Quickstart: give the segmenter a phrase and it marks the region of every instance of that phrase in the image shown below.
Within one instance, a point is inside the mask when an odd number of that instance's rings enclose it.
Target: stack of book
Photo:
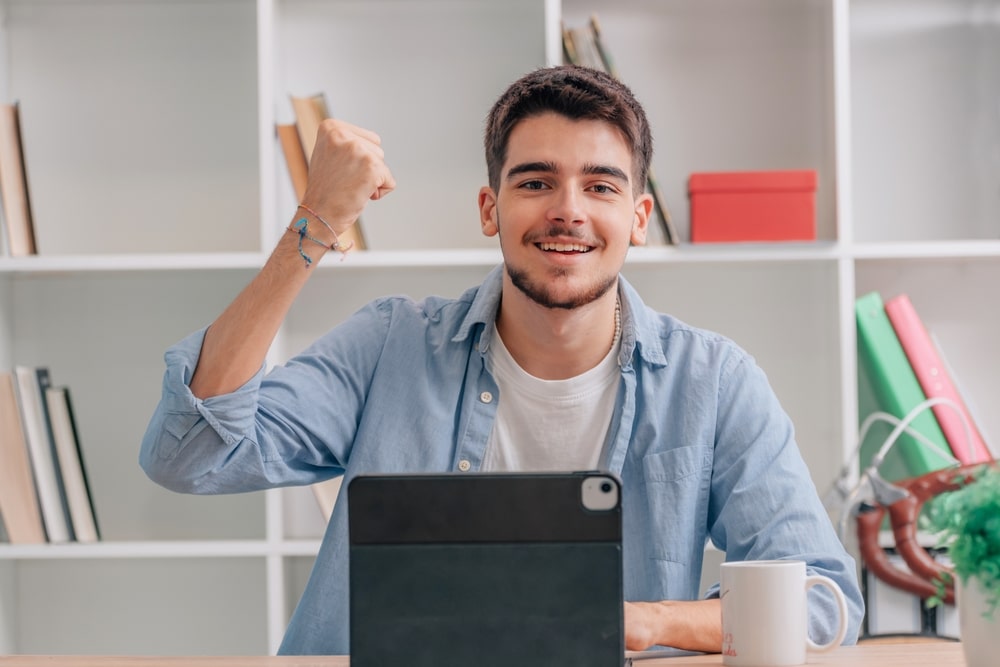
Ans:
[[[875,412],[884,412],[901,421],[916,410],[915,416],[907,429],[889,449],[880,467],[880,472],[888,481],[917,476],[952,465],[955,459],[964,465],[992,460],[993,456],[960,392],[951,369],[946,365],[941,351],[906,294],[901,294],[884,302],[877,291],[858,297],[855,304],[858,340],[859,416],[862,422]],[[870,430],[861,446],[860,461],[862,469],[867,468],[884,445],[895,425],[884,422]],[[937,399],[928,405],[928,399]]]
[[[0,512],[9,542],[16,544],[26,544],[78,542],[97,542],[100,537],[68,388],[64,386],[53,386],[48,369],[43,367],[18,366],[12,372],[0,372]]]

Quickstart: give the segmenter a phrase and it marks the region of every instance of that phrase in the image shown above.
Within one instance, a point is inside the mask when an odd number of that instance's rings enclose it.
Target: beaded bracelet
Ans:
[[[324,225],[334,237],[334,243],[329,245],[308,233],[308,218],[302,217],[286,230],[299,235],[298,250],[305,263],[305,267],[309,268],[315,260],[303,250],[303,241],[308,240],[327,249],[339,251],[342,255],[342,260],[353,247],[353,241],[346,247],[341,243],[337,234],[329,224],[311,208],[304,204],[299,204],[297,208],[301,209],[310,214],[318,221]]]
[[[298,207],[311,215],[328,229],[334,238],[334,243],[329,246],[331,249],[339,251],[344,255],[353,248],[354,244],[353,241],[346,247],[341,244],[338,235],[329,223],[324,219],[315,211],[311,208],[303,203],[299,203]]]
[[[287,231],[295,233],[299,235],[298,248],[298,252],[305,262],[305,267],[309,268],[314,261],[310,255],[306,254],[303,248],[303,240],[308,240],[327,249],[333,249],[324,242],[308,234],[308,222],[307,218],[303,217],[287,228]]]

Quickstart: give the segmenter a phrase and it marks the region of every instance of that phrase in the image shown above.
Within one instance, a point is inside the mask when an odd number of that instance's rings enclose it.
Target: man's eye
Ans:
[[[597,192],[599,194],[612,194],[617,191],[612,187],[606,184],[597,184],[592,187],[593,191]]]
[[[524,189],[531,190],[539,190],[544,189],[545,185],[542,181],[538,180],[531,180],[523,183],[520,187]]]

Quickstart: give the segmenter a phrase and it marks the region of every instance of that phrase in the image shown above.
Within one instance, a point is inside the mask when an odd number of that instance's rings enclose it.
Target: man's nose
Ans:
[[[553,221],[561,222],[565,224],[578,224],[583,222],[586,217],[584,196],[578,189],[570,187],[562,187],[555,191],[551,206],[548,212],[548,218]]]

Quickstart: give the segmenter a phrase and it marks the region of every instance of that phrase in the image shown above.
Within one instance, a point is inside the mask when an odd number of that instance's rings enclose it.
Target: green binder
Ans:
[[[901,419],[926,398],[885,311],[882,299],[878,292],[872,292],[856,299],[856,314],[858,341],[859,418],[861,423],[873,412],[881,410]],[[883,477],[891,481],[920,475],[949,466],[953,462],[905,432],[892,447],[879,469]],[[895,426],[881,421],[871,428],[861,447],[860,462],[861,469],[866,469]],[[943,452],[951,451],[931,409],[923,410],[909,426],[940,447]]]

